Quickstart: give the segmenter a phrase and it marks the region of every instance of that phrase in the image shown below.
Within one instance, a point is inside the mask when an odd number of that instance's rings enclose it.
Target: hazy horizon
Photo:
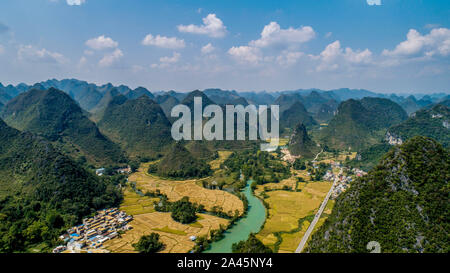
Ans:
[[[71,0],[5,0],[0,3],[0,9],[5,11],[0,20],[0,82],[16,84],[23,82],[28,84],[53,79],[75,78],[98,84],[110,83],[134,87],[143,86],[150,90],[189,90],[215,88],[241,91],[274,91],[316,88],[326,90],[341,88],[364,89],[379,93],[412,94],[450,93],[450,1],[394,1],[352,0],[294,1],[261,1],[257,3],[242,1],[169,1]]]

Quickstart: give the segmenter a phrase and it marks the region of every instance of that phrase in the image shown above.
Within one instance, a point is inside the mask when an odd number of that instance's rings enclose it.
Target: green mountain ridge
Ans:
[[[46,140],[27,132],[23,133],[6,125],[1,119],[0,122],[0,252],[27,251],[28,246],[45,243],[47,251],[56,244],[58,237],[62,231],[80,221],[82,217],[104,207],[116,206],[120,201],[122,194],[111,184],[107,184],[92,173],[88,172],[68,157],[63,154]]]
[[[397,139],[399,138],[403,141],[416,136],[425,136],[430,137],[440,142],[445,147],[450,147],[450,108],[442,104],[438,104],[429,109],[425,109],[417,111],[409,118],[405,121],[397,125],[390,127],[386,136],[392,136]]]
[[[46,138],[74,157],[85,156],[89,162],[99,165],[107,163],[120,162],[125,160],[124,156],[119,146],[108,139],[98,130],[97,126],[84,115],[82,109],[65,92],[52,88],[45,90],[32,90],[22,93],[7,104],[2,111],[2,116],[9,125],[22,131],[28,131]]]
[[[401,122],[407,118],[406,112],[397,104],[387,99],[377,98],[368,98],[357,100],[351,99],[343,102],[339,105],[337,113],[331,120],[328,125],[319,134],[319,139],[327,146],[334,149],[345,149],[358,150],[366,148],[372,145],[381,143],[388,127]]]
[[[112,100],[105,110],[103,118],[97,123],[102,132],[115,141],[121,144],[123,149],[131,156],[152,157],[158,153],[163,151],[167,146],[173,142],[171,135],[171,124],[167,118],[159,105],[147,96],[143,95],[137,99],[131,100],[124,100],[121,95]]]
[[[183,179],[188,178],[195,178],[204,177],[212,174],[209,164],[202,160],[195,157],[179,142],[173,144],[165,156],[157,163],[150,165],[149,172],[152,173],[157,173],[159,176],[173,178],[179,178]]]
[[[289,151],[294,155],[300,155],[305,158],[312,158],[320,151],[320,147],[318,147],[316,143],[308,136],[306,128],[301,122],[295,129],[294,132],[289,141]]]
[[[448,198],[450,191],[448,184],[450,173],[450,157],[449,152],[433,139],[422,137],[414,137],[402,145],[393,147],[383,158],[380,163],[365,176],[352,182],[351,187],[337,199],[331,214],[325,222],[313,236],[308,244],[306,252],[370,252],[366,247],[369,242],[374,241],[380,244],[381,252],[436,252],[449,253],[450,240],[450,205]]]

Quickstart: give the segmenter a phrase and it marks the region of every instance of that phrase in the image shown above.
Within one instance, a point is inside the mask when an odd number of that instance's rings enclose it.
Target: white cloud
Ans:
[[[367,4],[372,6],[375,5],[381,5],[381,0],[367,0]]]
[[[86,65],[88,60],[87,59],[85,56],[82,56],[79,61],[78,66],[78,68],[80,68]]]
[[[315,33],[312,27],[308,26],[301,27],[296,29],[291,27],[287,29],[281,29],[279,24],[276,22],[271,22],[264,27],[261,33],[261,38],[250,42],[249,45],[257,47],[266,47],[277,44],[290,45],[300,44],[309,41],[315,37]]]
[[[211,43],[208,43],[208,44],[202,47],[201,49],[201,53],[204,54],[208,54],[212,53],[215,49],[214,45],[213,47]]]
[[[26,61],[38,63],[55,63],[62,64],[68,62],[68,61],[62,54],[55,52],[48,51],[48,50],[44,48],[42,49],[38,49],[31,45],[20,45],[19,49],[18,50],[18,59],[22,61]]]
[[[181,32],[206,35],[210,37],[216,38],[220,38],[226,36],[226,28],[223,23],[222,20],[217,17],[216,14],[209,14],[203,19],[203,25],[199,25],[201,26],[191,24],[189,25],[178,25],[177,28]]]
[[[142,42],[143,45],[148,46],[155,46],[163,48],[176,49],[180,49],[185,47],[185,43],[183,39],[178,39],[175,37],[168,37],[157,35],[156,37],[152,36],[154,35],[148,34],[144,39]]]
[[[281,65],[287,67],[296,64],[299,58],[304,55],[302,52],[297,52],[283,51],[276,59],[277,63]]]
[[[106,54],[105,55],[99,62],[99,66],[104,67],[109,67],[121,58],[123,57],[123,52],[119,49],[115,49],[113,52]]]
[[[335,70],[343,65],[350,66],[348,65],[368,64],[372,62],[372,52],[368,49],[362,50],[364,51],[359,50],[355,51],[348,47],[344,50],[341,46],[340,41],[337,40],[326,47],[318,56],[314,56],[310,55],[311,58],[315,60],[320,60],[320,63],[317,68],[318,71]]]
[[[431,57],[437,54],[437,55],[446,56],[450,55],[450,29],[444,28],[437,28],[431,30],[429,34],[425,35],[421,35],[418,31],[414,29],[410,29],[407,35],[407,39],[396,46],[394,50],[388,50],[386,49],[381,53],[385,56],[400,57],[422,56]]]
[[[172,56],[173,57],[167,57],[169,56],[163,57],[162,57],[159,59],[161,63],[169,64],[170,63],[174,63],[178,62],[181,55],[181,54],[177,53],[179,52],[174,52]]]
[[[233,47],[228,50],[228,53],[240,62],[245,63],[257,64],[258,62],[262,60],[262,56],[261,52],[258,48],[247,46],[240,46],[238,47]]]
[[[87,1],[85,0],[66,0],[67,4],[72,6],[75,5],[79,6],[80,5],[85,3]]]
[[[177,52],[173,52],[172,56],[166,56],[162,57],[159,59],[160,63],[155,63],[150,66],[153,68],[164,68],[169,66],[169,65],[177,63],[180,60],[181,54]]]
[[[0,55],[4,53],[5,51],[4,47],[1,45],[0,46]]]
[[[118,42],[115,41],[108,37],[106,37],[103,35],[100,36],[89,40],[84,43],[89,47],[95,50],[100,50],[113,48],[117,48],[118,46]]]

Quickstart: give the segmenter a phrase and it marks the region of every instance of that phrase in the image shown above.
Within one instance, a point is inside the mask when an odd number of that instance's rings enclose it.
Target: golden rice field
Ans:
[[[220,165],[234,152],[230,151],[218,151],[218,153],[219,157],[216,159],[209,162],[210,165],[212,170],[216,170],[220,168]]]
[[[257,189],[255,189],[255,194],[258,195],[266,188],[269,190],[279,190],[284,189],[282,188],[286,186],[291,190],[295,190],[296,185],[297,181],[297,177],[301,177],[306,181],[310,181],[311,179],[306,170],[295,170],[291,169],[291,170],[293,174],[292,176],[286,179],[284,179],[277,183],[267,183],[262,186],[257,187]],[[305,184],[305,183],[298,183],[297,187],[300,191]]]
[[[210,231],[219,229],[220,225],[228,226],[229,221],[225,219],[201,213],[201,217],[197,220],[198,226],[186,224],[182,224],[172,219],[170,213],[156,212],[142,214],[135,215],[133,221],[129,223],[133,228],[121,235],[121,238],[115,238],[104,243],[103,247],[111,252],[124,253],[131,253],[136,252],[132,245],[138,242],[143,235],[147,235],[154,232],[160,234],[160,240],[165,246],[161,253],[186,253],[194,247],[195,243],[190,240],[190,236],[208,236]]]
[[[288,232],[294,230],[298,227],[298,220],[307,216],[315,214],[330,188],[332,184],[331,182],[311,182],[309,183],[301,182],[297,184],[301,192],[296,192],[280,190],[266,192],[268,198],[264,199],[269,205],[269,215],[262,230],[256,236],[266,245],[273,248],[277,240],[274,232]],[[301,230],[292,234],[282,234],[282,242],[279,248],[279,252],[294,252],[309,225],[309,221],[304,221]],[[258,190],[262,189],[267,185],[258,186]]]
[[[205,206],[205,209],[210,210],[212,207],[217,206],[222,207],[224,212],[233,214],[236,209],[242,214],[244,210],[242,201],[236,196],[223,190],[212,190],[204,188],[196,183],[198,180],[181,180],[183,181],[164,179],[147,173],[148,163],[146,164],[142,164],[138,171],[129,176],[129,181],[136,182],[136,187],[145,193],[147,191],[154,192],[158,189],[162,193],[167,195],[169,201],[176,201],[185,196],[187,196],[191,202],[201,204]]]
[[[120,206],[120,210],[124,211],[128,214],[135,215],[154,212],[155,211],[154,206],[154,201],[159,201],[159,198],[152,198],[145,196],[141,196],[136,193],[129,187],[126,187],[123,191],[124,200]]]

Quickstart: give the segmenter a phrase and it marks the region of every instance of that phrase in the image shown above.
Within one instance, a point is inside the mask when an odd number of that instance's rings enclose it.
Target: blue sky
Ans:
[[[450,1],[400,0],[362,0],[254,1],[212,0],[204,1],[182,0],[178,1],[72,0],[1,0],[0,5],[0,82],[5,84],[22,82],[31,83],[52,78],[76,78],[100,84],[108,82],[128,85],[132,87],[144,86],[153,91],[174,89],[184,91],[214,87],[246,91],[253,90],[285,90],[303,88],[317,88],[328,89],[344,87],[369,89],[380,92],[450,92]]]

